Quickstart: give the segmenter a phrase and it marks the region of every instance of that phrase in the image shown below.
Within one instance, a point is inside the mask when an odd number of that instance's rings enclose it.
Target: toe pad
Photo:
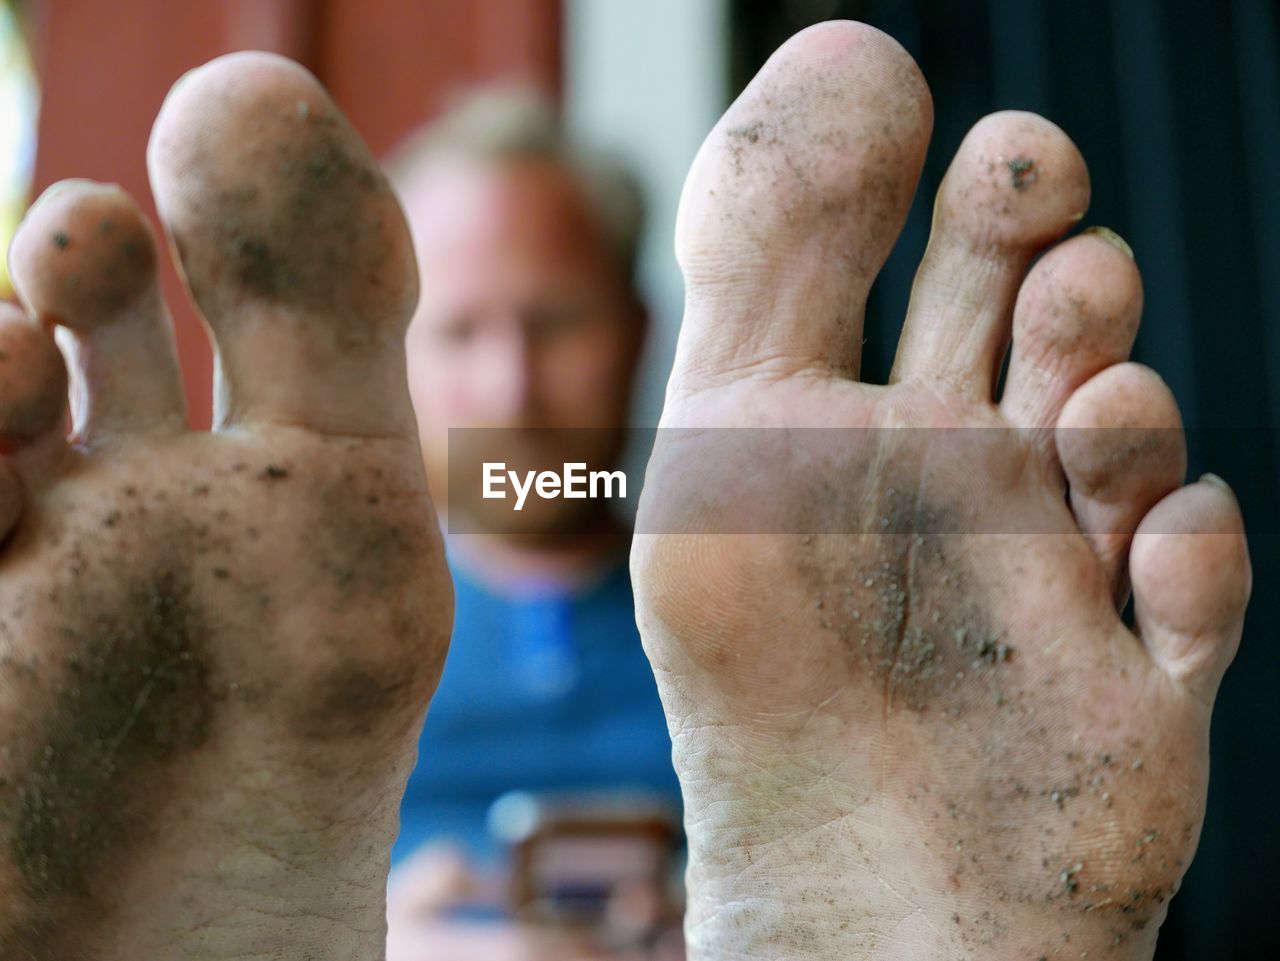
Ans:
[[[10,255],[16,288],[27,306],[43,319],[86,332],[116,319],[132,302],[154,290],[158,258],[152,230],[134,201],[119,187],[86,181],[65,181],[50,188],[31,209],[13,242]]]

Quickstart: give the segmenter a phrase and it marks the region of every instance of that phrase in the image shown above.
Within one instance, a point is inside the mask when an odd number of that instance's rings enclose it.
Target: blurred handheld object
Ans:
[[[659,797],[638,793],[541,794],[514,791],[496,800],[489,814],[490,831],[511,850],[510,911],[515,918],[532,924],[589,930],[604,947],[621,948],[644,945],[681,920],[682,908],[680,845],[682,836],[677,813]]]

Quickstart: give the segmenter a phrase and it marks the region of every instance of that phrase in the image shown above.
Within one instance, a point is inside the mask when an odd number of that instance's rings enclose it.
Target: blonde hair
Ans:
[[[570,139],[551,105],[543,98],[527,90],[511,88],[489,88],[472,91],[455,101],[441,116],[407,136],[386,157],[383,165],[394,188],[403,193],[416,174],[433,163],[452,160],[484,166],[531,160],[549,162],[568,172],[579,186],[605,240],[610,244],[626,276],[634,283],[645,214],[643,195],[636,176],[615,157],[586,147]]]

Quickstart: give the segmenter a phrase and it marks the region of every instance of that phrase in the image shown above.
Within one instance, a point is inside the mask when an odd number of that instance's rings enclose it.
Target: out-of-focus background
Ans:
[[[5,213],[58,179],[73,176],[120,182],[152,211],[143,162],[147,133],[166,92],[183,72],[229,50],[258,49],[280,52],[302,62],[318,75],[377,155],[383,155],[407,134],[475,85],[499,82],[526,85],[560,103],[568,129],[629,161],[642,180],[650,207],[641,271],[656,325],[636,422],[654,423],[682,305],[681,285],[670,243],[677,199],[689,161],[729,98],[729,6],[718,0],[466,0],[215,0],[197,3],[145,0],[0,0],[6,35],[0,95],[0,172]],[[209,423],[211,364],[206,344],[170,268],[165,288],[174,307],[193,423]],[[30,94],[8,92],[25,90],[23,63],[29,59],[35,76]],[[28,182],[15,190],[15,176]],[[8,109],[17,98],[25,107]]]
[[[680,185],[697,146],[725,105],[780,42],[808,23],[833,17],[862,18],[893,34],[917,58],[933,90],[938,121],[925,175],[907,227],[872,298],[864,376],[884,380],[915,265],[926,241],[932,195],[955,148],[972,122],[996,108],[1043,112],[1073,136],[1093,170],[1094,204],[1085,223],[1110,226],[1131,241],[1146,279],[1146,313],[1135,357],[1159,370],[1176,393],[1191,434],[1191,475],[1213,469],[1237,489],[1250,530],[1257,586],[1241,653],[1225,682],[1215,718],[1210,806],[1202,847],[1161,939],[1159,960],[1280,957],[1280,881],[1280,696],[1280,591],[1280,491],[1274,430],[1280,402],[1280,9],[1275,0],[1043,0],[370,0],[0,0],[0,239],[4,244],[23,206],[50,182],[73,175],[120,182],[151,210],[143,161],[148,128],[169,86],[183,71],[227,50],[253,48],[279,51],[306,64],[321,78],[376,152],[383,153],[470,84],[498,79],[524,82],[558,102],[570,131],[626,160],[641,177],[650,211],[639,270],[652,318],[648,348],[633,418],[642,427],[655,424],[683,299],[670,242]],[[170,267],[164,283],[175,313],[194,423],[208,424],[211,375],[208,347]]]

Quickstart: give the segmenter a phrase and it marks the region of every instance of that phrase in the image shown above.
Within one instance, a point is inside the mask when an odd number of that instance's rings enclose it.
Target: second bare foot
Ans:
[[[1183,487],[1184,443],[1173,398],[1152,371],[1126,362],[1141,310],[1141,281],[1126,245],[1105,231],[1067,239],[1028,265],[1084,215],[1090,186],[1082,158],[1060,129],[1032,114],[1001,113],[979,122],[963,143],[937,196],[932,240],[918,273],[890,385],[856,383],[863,304],[910,203],[930,131],[931,99],[915,65],[894,41],[864,25],[830,22],[797,35],[774,56],[710,135],[688,176],[676,242],[689,299],[658,445],[649,468],[633,557],[641,630],[663,694],[685,797],[690,848],[688,938],[692,961],[1150,958],[1161,921],[1194,852],[1204,813],[1210,705],[1238,641],[1251,574],[1234,497],[1216,478]],[[1118,613],[1131,581],[1136,602],[1136,631]],[[994,381],[1012,338],[1007,387],[997,400]],[[798,429],[779,448],[759,429]]]

